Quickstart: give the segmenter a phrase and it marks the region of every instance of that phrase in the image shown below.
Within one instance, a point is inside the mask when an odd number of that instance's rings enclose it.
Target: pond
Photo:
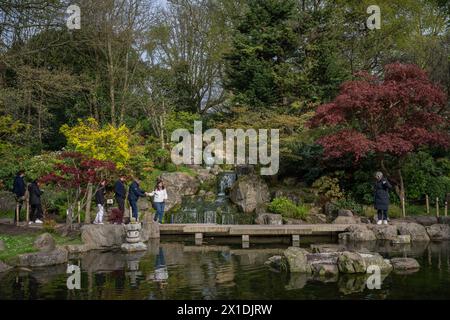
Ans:
[[[68,290],[66,283],[68,277],[66,265],[30,270],[11,271],[0,275],[0,299],[189,299],[373,299],[448,299],[450,295],[450,242],[417,244],[413,246],[392,247],[384,244],[373,244],[370,250],[377,251],[386,257],[405,256],[417,258],[421,266],[421,270],[413,274],[401,275],[391,273],[385,278],[379,290],[371,290],[366,287],[366,275],[355,276],[343,275],[333,279],[322,279],[304,275],[270,271],[264,264],[268,257],[281,253],[288,245],[252,245],[247,249],[241,249],[238,244],[196,246],[191,242],[167,240],[160,242],[152,242],[147,252],[127,255],[120,252],[107,252],[93,251],[71,259],[70,263],[81,267],[81,290]]]

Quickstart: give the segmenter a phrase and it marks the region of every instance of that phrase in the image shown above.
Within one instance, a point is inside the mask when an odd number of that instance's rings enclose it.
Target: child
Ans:
[[[105,196],[106,190],[105,192],[106,181],[104,180],[102,181],[101,181],[100,185],[96,193],[95,192],[95,197],[98,210],[97,213],[96,217],[93,223],[103,225],[104,206],[105,204]]]

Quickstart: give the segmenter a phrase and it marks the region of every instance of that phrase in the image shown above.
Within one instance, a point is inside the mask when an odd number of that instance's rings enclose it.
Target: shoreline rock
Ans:
[[[18,256],[15,260],[15,265],[21,267],[42,267],[67,263],[68,259],[68,252],[65,248],[58,247],[52,251],[48,252],[44,251],[33,253],[22,254]]]

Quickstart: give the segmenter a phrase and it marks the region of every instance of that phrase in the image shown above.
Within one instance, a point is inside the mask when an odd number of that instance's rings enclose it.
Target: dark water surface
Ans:
[[[288,246],[284,245],[269,248],[265,245],[252,246],[248,249],[243,249],[236,245],[221,246],[217,245],[196,246],[190,243],[176,242],[151,243],[148,251],[143,253],[127,255],[120,252],[91,252],[78,257],[73,257],[70,262],[81,267],[81,290],[68,290],[66,283],[68,277],[66,265],[33,270],[21,270],[0,274],[0,299],[450,299],[450,242],[438,243],[426,243],[397,247],[380,244],[356,248],[377,251],[386,257],[402,256],[415,257],[422,267],[418,272],[406,275],[390,274],[384,279],[380,290],[370,290],[366,288],[366,275],[354,276],[344,275],[331,279],[319,279],[299,274],[279,273],[271,271],[264,264],[268,257],[282,252]]]

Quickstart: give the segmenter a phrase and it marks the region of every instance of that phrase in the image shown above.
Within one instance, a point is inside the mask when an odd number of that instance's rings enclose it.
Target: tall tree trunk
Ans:
[[[92,183],[88,183],[87,190],[86,210],[85,213],[85,222],[86,224],[90,224],[91,223],[91,219],[90,215],[92,198],[93,190],[93,188]]]
[[[109,39],[107,40],[108,68],[109,86],[109,90],[111,114],[111,122],[113,126],[116,126],[116,117],[115,96],[115,86],[114,63],[112,51],[112,47],[111,40]]]

